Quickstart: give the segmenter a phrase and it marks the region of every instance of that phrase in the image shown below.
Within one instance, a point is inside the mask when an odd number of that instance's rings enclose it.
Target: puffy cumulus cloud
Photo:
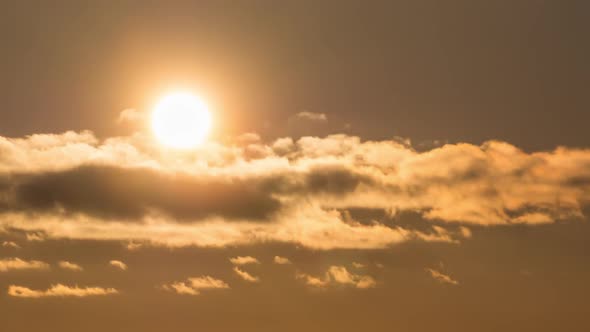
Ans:
[[[270,242],[288,242],[316,249],[352,248],[363,249],[382,248],[410,240],[456,242],[472,235],[468,227],[452,233],[439,225],[427,233],[386,225],[378,220],[371,224],[356,222],[344,211],[357,208],[380,209],[393,215],[401,211],[415,211],[428,220],[484,225],[537,224],[582,217],[583,206],[590,201],[590,150],[561,148],[552,151],[527,153],[505,142],[490,141],[478,146],[464,143],[449,144],[419,153],[406,143],[395,141],[363,141],[357,137],[342,135],[323,137],[282,138],[266,144],[255,134],[227,144],[209,142],[189,152],[165,150],[142,134],[98,140],[91,132],[68,132],[60,135],[35,135],[16,139],[0,137],[0,227],[17,229],[54,238],[121,240],[172,246],[223,246]]]
[[[245,271],[236,266],[236,267],[233,268],[234,272],[241,278],[246,281],[255,283],[260,281],[259,277],[256,277]]]
[[[292,263],[288,258],[279,256],[274,256],[273,261],[275,264],[284,265],[292,264]]]
[[[77,286],[73,286],[73,287],[61,284],[51,285],[50,289],[44,290],[36,290],[21,286],[14,285],[10,285],[8,289],[8,295],[15,297],[28,298],[57,297],[76,297],[99,296],[114,294],[119,292],[113,288],[91,287],[87,287],[81,288]]]
[[[459,282],[455,280],[450,276],[439,271],[434,269],[429,268],[425,268],[426,272],[430,274],[431,277],[438,281],[442,283],[454,285],[458,285],[460,283]]]
[[[74,271],[82,271],[83,269],[80,265],[67,261],[59,261],[58,264],[59,267],[63,269]]]
[[[257,264],[260,264],[260,262],[257,258],[250,256],[238,256],[229,259],[232,264],[237,265]]]
[[[191,295],[199,295],[201,290],[206,289],[226,289],[230,288],[228,284],[222,280],[214,278],[210,276],[204,276],[198,277],[189,278],[185,281],[175,282],[168,284],[162,285],[163,289],[174,292],[178,294]]]
[[[352,273],[343,266],[330,266],[328,270],[323,277],[317,277],[303,273],[297,273],[296,277],[303,280],[307,285],[317,287],[325,287],[331,285],[349,285],[359,289],[364,289],[376,287],[376,282],[373,277],[366,275],[360,275]]]
[[[127,270],[128,267],[127,266],[125,263],[119,260],[111,260],[110,262],[109,260],[109,265],[113,267],[117,268],[121,270]]]
[[[28,260],[23,260],[19,258],[7,258],[0,260],[0,272],[5,272],[13,270],[49,270],[50,268],[49,264],[41,261],[32,260],[26,261]]]

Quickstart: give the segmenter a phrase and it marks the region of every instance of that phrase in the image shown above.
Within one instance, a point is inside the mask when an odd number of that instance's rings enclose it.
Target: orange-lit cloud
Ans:
[[[3,241],[2,243],[2,247],[4,247],[18,249],[21,247],[16,243],[12,241]]]
[[[349,272],[344,266],[330,266],[328,270],[323,277],[317,277],[302,273],[298,273],[296,277],[305,281],[305,284],[316,287],[323,287],[331,285],[350,285],[360,289],[372,288],[376,286],[376,282],[373,277],[366,275],[360,275]]]
[[[56,297],[76,297],[99,296],[114,294],[119,292],[113,288],[89,287],[85,287],[81,288],[77,286],[68,286],[60,284],[56,284],[45,290],[36,290],[21,286],[14,285],[10,285],[8,289],[8,296],[27,298]]]
[[[442,283],[444,283],[453,285],[457,285],[460,283],[452,278],[452,277],[437,270],[429,268],[424,269],[436,280]]]
[[[245,271],[236,266],[233,269],[236,274],[241,278],[246,281],[255,283],[260,281],[260,277],[256,277]]]
[[[23,260],[19,258],[6,258],[0,260],[0,272],[4,272],[14,270],[47,270],[50,268],[49,264],[41,261],[32,260],[26,261],[28,260]]]
[[[327,121],[327,115],[324,113],[311,112],[307,111],[298,112],[295,116],[298,118],[313,121]]]
[[[324,137],[283,138],[267,143],[254,135],[224,144],[210,142],[189,153],[166,151],[141,134],[99,140],[90,132],[68,132],[60,135],[35,135],[18,139],[0,138],[0,227],[32,232],[37,237],[133,241],[158,245],[215,247],[266,242],[288,242],[316,249],[354,248],[359,249],[383,248],[407,241],[434,241],[455,243],[472,236],[467,224],[491,225],[540,224],[582,217],[582,209],[590,200],[590,150],[561,148],[548,152],[527,153],[505,142],[491,141],[478,146],[464,143],[451,144],[419,153],[406,143],[395,141],[363,141],[358,137],[339,135]],[[458,231],[437,225],[428,231],[389,226],[377,219],[372,223],[360,223],[345,212],[356,208],[381,210],[392,216],[403,211],[414,211],[427,220],[460,224]]]
[[[284,265],[292,264],[290,260],[288,258],[279,256],[274,256],[273,261],[275,264]]]
[[[229,259],[232,264],[237,265],[257,264],[260,264],[260,261],[254,257],[248,256],[238,256]]]
[[[189,278],[185,281],[175,282],[168,284],[163,285],[163,289],[185,295],[196,295],[200,294],[200,291],[206,289],[226,289],[230,288],[227,283],[219,279],[214,278],[210,276],[203,276],[201,277],[197,277]]]
[[[124,262],[117,260],[111,260],[110,262],[109,260],[109,265],[122,270],[127,270],[128,267],[127,266]]]
[[[83,269],[80,265],[67,261],[60,261],[58,264],[59,267],[63,269],[74,271],[82,271]]]

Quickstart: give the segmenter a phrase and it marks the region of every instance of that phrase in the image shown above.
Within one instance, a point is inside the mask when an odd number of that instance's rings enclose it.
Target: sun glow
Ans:
[[[175,93],[166,96],[159,101],[152,112],[151,123],[152,129],[155,136],[160,143],[169,147],[180,149],[187,149],[195,147],[202,143],[206,138],[209,133],[212,122],[211,115],[205,103],[197,97],[188,93]]]

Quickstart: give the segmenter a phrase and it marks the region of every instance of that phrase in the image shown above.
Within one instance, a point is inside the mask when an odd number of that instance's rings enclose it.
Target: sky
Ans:
[[[587,95],[590,81],[589,3],[585,1],[93,1],[58,1],[4,1],[0,16],[0,326],[8,331],[290,331],[588,331],[590,263],[590,102]],[[213,121],[204,141],[183,150],[168,146],[150,127],[151,115],[163,97],[186,91],[202,99]]]

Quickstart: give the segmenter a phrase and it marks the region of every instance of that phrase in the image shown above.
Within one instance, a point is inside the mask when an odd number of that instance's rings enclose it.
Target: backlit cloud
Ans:
[[[355,136],[337,135],[323,137],[282,138],[265,144],[259,137],[223,144],[210,142],[187,154],[166,151],[141,134],[99,140],[90,132],[68,132],[60,135],[35,135],[17,139],[0,137],[0,227],[25,231],[29,239],[59,238],[133,241],[155,245],[219,247],[269,242],[284,242],[322,250],[341,248],[369,249],[382,248],[408,241],[446,242],[455,243],[472,236],[467,224],[492,225],[541,224],[582,217],[583,208],[590,200],[590,150],[559,148],[554,151],[527,153],[505,142],[491,141],[479,146],[465,143],[449,144],[423,152],[414,151],[407,143],[392,140],[366,142]],[[460,224],[461,228],[432,227],[431,231],[418,230],[385,224],[383,220],[362,223],[348,215],[348,209],[379,209],[392,216],[404,211],[413,211],[426,220]]]

